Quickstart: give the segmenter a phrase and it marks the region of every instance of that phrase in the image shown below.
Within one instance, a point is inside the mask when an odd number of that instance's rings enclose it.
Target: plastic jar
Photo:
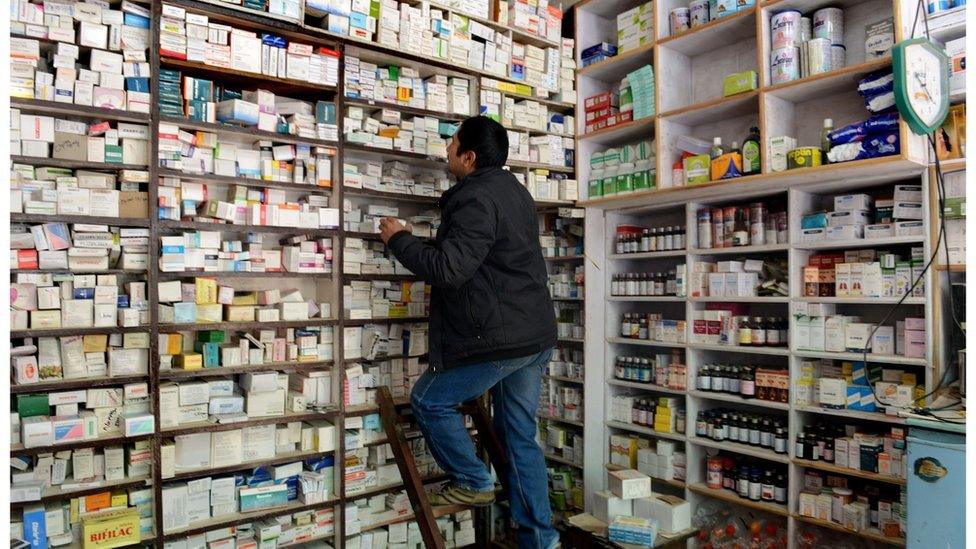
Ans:
[[[592,168],[590,174],[588,184],[588,198],[594,198],[603,196],[603,186],[602,181],[604,173],[604,168]]]
[[[620,164],[616,178],[618,194],[630,193],[635,190],[634,175],[634,164],[629,162]]]
[[[853,492],[850,488],[836,487],[833,488],[831,512],[832,519],[835,521],[843,522],[844,512],[844,506],[852,501],[853,496]]]
[[[651,164],[649,159],[643,159],[636,162],[633,180],[634,182],[634,190],[637,191],[648,189],[652,187],[650,176],[651,176],[650,169]]]
[[[616,178],[618,170],[618,165],[609,165],[604,168],[603,172],[602,185],[603,191],[602,196],[615,195],[617,190],[616,183]]]

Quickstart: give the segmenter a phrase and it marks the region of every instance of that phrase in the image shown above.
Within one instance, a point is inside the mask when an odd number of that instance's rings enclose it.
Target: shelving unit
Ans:
[[[583,112],[583,102],[638,66],[650,62],[654,66],[656,115],[642,123],[642,132],[636,132],[633,123],[587,134],[579,122],[577,141],[580,189],[588,189],[591,153],[613,146],[654,137],[657,187],[630,193],[582,198],[578,205],[586,208],[586,363],[605,365],[603,371],[588,369],[585,386],[605,389],[586,392],[585,434],[588,444],[584,475],[591,491],[605,488],[609,435],[632,432],[650,440],[667,438],[653,429],[611,421],[611,401],[616,394],[645,398],[676,396],[684,403],[686,430],[683,434],[688,478],[678,486],[693,506],[712,499],[782,517],[788,522],[790,547],[796,547],[794,536],[801,522],[887,543],[904,545],[904,540],[884,538],[875,532],[852,533],[833,523],[823,524],[799,515],[797,502],[805,468],[899,486],[904,480],[795,459],[791,442],[804,425],[822,419],[879,425],[905,425],[905,419],[881,413],[829,409],[795,403],[795,380],[789,402],[774,402],[696,390],[697,369],[714,361],[787,367],[792,381],[806,359],[864,360],[860,353],[800,350],[793,341],[782,347],[750,347],[699,343],[692,338],[692,314],[718,302],[739,303],[763,316],[790,317],[797,306],[827,302],[846,314],[861,314],[873,319],[900,301],[900,318],[909,312],[925,314],[927,334],[937,330],[940,291],[933,284],[938,273],[925,273],[926,297],[890,298],[812,298],[803,296],[802,269],[811,254],[854,249],[899,249],[923,247],[927,259],[935,248],[935,211],[925,217],[923,234],[867,240],[800,242],[800,216],[813,211],[811,198],[877,188],[896,183],[922,184],[927,208],[936,202],[926,143],[900,124],[901,151],[897,155],[781,172],[773,171],[768,158],[770,136],[796,136],[799,146],[818,145],[822,117],[832,117],[837,128],[870,116],[856,92],[857,82],[867,74],[891,66],[891,58],[865,59],[864,24],[895,16],[895,43],[909,36],[914,4],[901,0],[844,1],[832,4],[818,0],[773,0],[670,37],[669,13],[688,2],[667,0],[654,3],[654,43],[634,52],[611,57],[577,71],[578,112]],[[665,270],[694,261],[721,261],[745,258],[785,260],[789,266],[789,296],[780,297],[625,297],[610,295],[611,278],[614,274]],[[844,8],[848,64],[842,69],[773,85],[770,70],[769,16],[790,8],[805,14],[829,5]],[[698,249],[695,244],[698,208],[771,199],[787,203],[789,242],[746,247]],[[680,155],[675,142],[682,135],[742,142],[750,126],[759,126],[762,143],[762,169],[760,174],[687,186],[675,186],[671,168]],[[705,458],[718,450],[780,464],[789,474],[788,505],[775,505],[743,499],[726,490],[712,490],[705,486]],[[697,411],[728,406],[785,419],[789,429],[787,454],[694,437]],[[678,390],[613,378],[617,356],[649,357],[674,351],[684,352],[688,390]],[[616,227],[623,224],[654,227],[684,225],[688,250],[614,254]],[[639,5],[640,1],[588,0],[575,6],[578,51],[602,41],[612,42],[615,14]],[[686,323],[684,344],[620,337],[620,315],[634,312],[657,313]],[[923,358],[867,354],[867,362],[898,367],[918,374],[920,383],[931,389],[944,362],[936,342],[929,344]],[[757,90],[729,97],[722,97],[722,77],[745,70],[755,70],[760,77]],[[945,166],[965,169],[965,160],[943,162]]]

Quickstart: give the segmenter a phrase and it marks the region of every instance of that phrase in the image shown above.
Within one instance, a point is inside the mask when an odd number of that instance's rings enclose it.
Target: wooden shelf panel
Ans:
[[[722,500],[727,502],[761,511],[786,517],[790,514],[786,505],[764,502],[757,502],[743,498],[727,490],[721,489],[712,489],[701,483],[687,485],[687,488],[693,492],[713,498]]]
[[[215,79],[225,83],[237,85],[244,87],[259,87],[280,95],[287,96],[299,95],[303,96],[318,95],[320,99],[323,92],[334,94],[337,90],[336,86],[317,84],[309,82],[276,77],[264,74],[241,71],[230,68],[218,67],[195,62],[160,56],[160,65],[166,68],[178,70],[186,74]]]
[[[333,278],[333,273],[277,271],[253,272],[219,271],[180,271],[178,272],[161,272],[157,275],[157,279],[161,281],[168,280],[179,280],[189,278],[203,277],[218,278],[304,278],[327,279]]]
[[[831,463],[820,461],[814,461],[795,458],[791,461],[797,465],[826,472],[862,478],[869,480],[899,485],[907,485],[907,479],[870,472],[862,471],[838,466]]]
[[[51,167],[75,169],[119,171],[122,170],[135,170],[144,171],[148,169],[148,166],[144,164],[129,164],[81,161],[50,158],[33,157],[17,155],[10,155],[11,164],[25,164],[40,167]]]
[[[85,327],[46,329],[13,330],[9,333],[11,338],[46,337],[55,337],[71,335],[95,335],[140,332],[148,332],[152,329],[148,324],[134,327]]]
[[[397,201],[422,203],[423,204],[437,204],[440,197],[434,196],[426,196],[366,189],[344,186],[342,190],[343,196],[356,197],[371,197]]]
[[[259,372],[274,371],[284,372],[311,371],[330,368],[334,365],[334,361],[311,361],[307,362],[286,362],[230,367],[206,368],[195,370],[184,370],[180,369],[162,370],[158,374],[161,380],[174,380],[233,375],[257,371]]]
[[[155,171],[158,176],[173,177],[187,180],[200,181],[217,184],[238,185],[256,188],[272,188],[299,191],[314,194],[331,194],[333,190],[329,187],[323,187],[307,184],[266,180],[243,177],[227,176],[212,174],[203,174],[189,173],[167,168],[157,168]]]
[[[338,147],[338,141],[310,138],[276,132],[260,130],[255,127],[221,123],[214,123],[194,121],[190,119],[170,116],[160,116],[160,122],[174,124],[181,128],[228,135],[236,135],[257,140],[269,140],[282,143],[304,144],[325,147]]]
[[[256,321],[242,322],[193,323],[187,324],[164,323],[159,325],[159,330],[172,332],[185,331],[228,330],[273,329],[302,328],[309,327],[327,326],[336,324],[336,319],[315,319],[292,321],[260,322]]]
[[[363,326],[369,324],[384,324],[405,322],[429,322],[429,316],[406,316],[404,317],[389,317],[366,319],[344,319],[344,326]]]
[[[81,483],[86,487],[80,487],[76,489],[65,489],[60,486],[51,486],[44,490],[40,500],[10,503],[12,507],[19,507],[54,501],[58,501],[81,497],[98,493],[144,487],[152,485],[152,476],[143,476],[142,477],[128,478],[112,481],[101,481],[90,483]]]
[[[614,421],[606,421],[607,427],[623,430],[634,433],[655,437],[662,438],[684,442],[688,440],[685,435],[678,433],[673,433],[661,432],[644,426],[622,422]]]
[[[331,454],[335,452],[317,452],[313,451],[305,452],[299,451],[276,455],[272,458],[245,462],[229,465],[178,470],[173,477],[162,479],[166,482],[218,475],[226,473],[247,471],[255,468],[290,463]]]
[[[360,107],[373,111],[381,109],[389,109],[398,111],[404,114],[434,117],[446,121],[463,121],[468,116],[452,114],[447,112],[435,111],[424,108],[420,108],[383,101],[371,100],[359,98],[344,97],[343,102],[344,106]]]
[[[237,233],[249,232],[260,233],[301,234],[320,237],[325,236],[335,236],[339,233],[337,229],[321,228],[312,228],[277,226],[242,225],[227,223],[194,222],[182,221],[164,221],[159,223],[159,229],[164,230],[203,230],[207,231],[212,230]]]
[[[99,225],[107,225],[111,227],[126,227],[149,228],[149,219],[111,217],[72,215],[47,215],[10,213],[10,221],[13,223],[55,223],[59,222],[88,224]]]
[[[11,384],[10,389],[11,394],[27,394],[54,391],[63,391],[96,387],[120,387],[126,384],[146,381],[150,375],[109,377],[108,376],[58,380],[54,381],[42,381],[35,383],[23,385]]]
[[[109,120],[148,124],[150,120],[150,114],[116,109],[110,109],[35,99],[29,99],[10,97],[10,107],[19,109],[23,112],[41,114],[46,114],[54,116],[66,116],[84,118]]]
[[[541,412],[537,412],[537,417],[544,420],[563,424],[570,425],[582,428],[584,425],[581,420],[574,420],[548,414]]]
[[[793,513],[793,517],[798,521],[834,530],[840,532],[867,539],[881,542],[900,547],[906,547],[906,540],[903,538],[892,538],[883,536],[876,528],[870,528],[860,532],[856,532],[831,521],[825,521]]]
[[[297,501],[281,506],[244,513],[236,513],[198,522],[186,528],[165,532],[161,539],[166,541],[194,535],[217,529],[231,527],[255,521],[262,518],[267,518],[305,511],[312,511],[329,507],[339,503],[338,499],[334,498],[323,502],[311,504],[307,504]]]
[[[328,412],[316,412],[290,413],[285,415],[251,419],[237,422],[219,423],[208,421],[196,422],[173,428],[169,427],[160,430],[160,435],[170,437],[205,432],[218,432],[267,425],[273,425],[292,422],[324,420],[336,416],[336,410]]]
[[[126,437],[120,433],[116,434],[104,435],[98,438],[85,440],[63,444],[57,444],[49,446],[26,448],[21,444],[14,444],[10,446],[10,455],[36,455],[54,452],[74,450],[84,448],[103,448],[109,446],[116,446],[149,439],[156,435],[150,434],[141,435],[130,437]]]

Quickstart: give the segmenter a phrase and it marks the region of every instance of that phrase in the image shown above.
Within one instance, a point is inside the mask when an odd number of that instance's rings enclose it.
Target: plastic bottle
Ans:
[[[602,184],[603,196],[616,195],[616,177],[618,169],[616,165],[605,166],[603,171]]]
[[[588,198],[594,198],[603,196],[603,187],[602,182],[604,169],[600,168],[593,168],[590,173],[588,184]]]
[[[825,118],[823,122],[823,127],[821,135],[822,164],[828,164],[827,154],[830,150],[831,146],[830,144],[829,133],[833,131],[833,121],[829,118]]]
[[[749,134],[744,141],[742,149],[742,157],[743,175],[750,175],[759,173],[761,170],[761,153],[759,127],[752,127]]]
[[[650,169],[651,165],[649,159],[643,159],[636,162],[633,178],[633,187],[635,191],[639,191],[651,188],[652,186],[650,177],[651,177]]]
[[[710,152],[710,159],[714,160],[724,154],[721,137],[713,137],[713,144],[712,148]]]
[[[619,165],[618,171],[616,179],[617,183],[617,194],[631,193],[635,190],[634,181],[634,163],[626,162]]]

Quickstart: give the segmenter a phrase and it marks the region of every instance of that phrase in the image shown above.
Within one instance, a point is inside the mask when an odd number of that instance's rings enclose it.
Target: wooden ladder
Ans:
[[[437,518],[453,514],[468,509],[474,509],[476,523],[482,527],[476,527],[476,547],[487,547],[490,536],[487,507],[475,508],[461,504],[432,507],[427,497],[422,478],[417,469],[413,454],[405,437],[403,427],[410,405],[395,403],[388,387],[380,386],[377,395],[381,421],[391,447],[425,545],[426,549],[444,549],[445,543],[436,522]],[[508,493],[507,478],[508,463],[502,446],[494,431],[483,397],[473,402],[461,405],[458,409],[461,413],[472,417],[477,433],[477,440],[502,482],[504,495]]]

